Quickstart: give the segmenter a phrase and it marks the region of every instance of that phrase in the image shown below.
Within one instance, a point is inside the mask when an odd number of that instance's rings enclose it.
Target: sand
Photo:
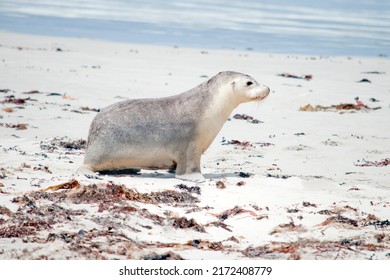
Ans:
[[[265,54],[247,51],[184,48],[126,44],[80,39],[45,37],[0,32],[0,259],[305,259],[390,259],[390,60],[385,57],[324,57],[281,54]],[[226,70],[239,71],[250,75],[271,88],[271,95],[263,102],[242,104],[233,113],[202,158],[202,169],[207,181],[200,183],[181,181],[165,170],[143,171],[137,175],[127,173],[102,175],[97,178],[87,178],[74,172],[82,164],[89,124],[100,108],[127,98],[161,97],[176,94],[192,88],[217,73]],[[365,105],[356,106],[355,96]],[[45,189],[60,185],[59,190]],[[351,104],[340,109],[339,104]]]

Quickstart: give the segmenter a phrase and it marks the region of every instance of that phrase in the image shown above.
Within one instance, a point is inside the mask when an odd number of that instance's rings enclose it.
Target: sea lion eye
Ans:
[[[250,81],[249,81],[245,84],[248,86],[250,86],[254,83]]]

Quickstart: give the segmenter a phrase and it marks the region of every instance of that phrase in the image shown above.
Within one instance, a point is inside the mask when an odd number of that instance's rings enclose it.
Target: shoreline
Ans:
[[[217,50],[117,43],[86,39],[34,36],[0,31],[0,231],[1,259],[141,259],[165,256],[171,251],[174,258],[195,259],[390,259],[389,219],[390,211],[389,167],[385,161],[390,158],[389,88],[390,62],[386,57],[326,57],[264,54],[253,51]],[[188,90],[222,70],[245,72],[272,89],[265,102],[241,104],[233,113],[202,158],[202,168],[207,181],[201,183],[183,182],[164,170],[142,171],[140,175],[123,174],[102,176],[98,179],[90,179],[75,174],[83,159],[84,147],[81,140],[86,140],[89,125],[97,110],[126,98],[157,97],[173,95]],[[354,105],[356,96],[369,108],[382,107],[376,110],[362,109],[299,111],[306,105],[328,107],[342,103]],[[63,189],[42,191],[46,188],[60,185]],[[243,115],[251,116],[257,123],[242,119]]]
[[[244,0],[238,3],[233,2],[220,5],[220,1],[210,1],[206,4],[202,1],[162,3],[155,0],[149,0],[134,5],[128,1],[123,1],[117,6],[105,1],[97,4],[92,1],[78,2],[73,0],[65,6],[55,2],[39,1],[30,4],[23,1],[6,1],[0,11],[0,26],[11,31],[33,32],[39,35],[56,35],[61,34],[76,37],[100,38],[111,41],[154,43],[158,42],[162,44],[195,47],[221,48],[228,46],[240,50],[253,49],[264,52],[281,53],[308,53],[320,55],[361,55],[368,54],[372,56],[383,54],[388,55],[389,36],[389,16],[386,12],[390,5],[378,0],[367,3],[357,3],[349,0],[315,3],[305,0],[293,3],[283,0],[267,3]]]
[[[349,59],[390,60],[390,57],[386,54],[357,55],[345,54],[331,54],[325,55],[310,53],[269,52],[249,47],[238,48],[230,47],[216,46],[212,47],[208,46],[203,47],[199,46],[180,46],[179,44],[159,43],[142,43],[123,41],[111,39],[96,38],[79,36],[65,35],[61,36],[57,35],[48,35],[35,33],[12,31],[0,29],[0,33],[13,37],[38,38],[42,38],[48,41],[67,42],[71,42],[75,41],[95,43],[108,46],[111,45],[126,46],[132,48],[143,47],[141,48],[171,49],[175,49],[199,51],[206,55],[209,52],[235,53],[244,57],[248,57],[250,54],[291,59],[321,60],[322,59]],[[56,47],[53,45],[51,49],[39,44],[37,45],[35,50],[46,51],[51,50],[55,51]],[[4,47],[17,48],[17,46],[8,46],[1,44]],[[31,48],[27,46],[26,48]]]
[[[123,38],[123,33],[127,33],[124,27],[120,31],[110,30],[106,30],[107,33],[113,32],[117,35],[106,35],[106,36],[83,33],[77,35],[73,32],[64,33],[59,36],[57,30],[41,32],[43,31],[26,30],[22,28],[21,30],[4,29],[0,29],[0,32],[18,34],[22,36],[32,36],[57,38],[87,40],[117,44],[140,45],[149,45],[159,47],[168,47],[190,49],[202,49],[213,50],[246,52],[253,53],[264,53],[272,55],[283,55],[298,56],[321,57],[325,58],[334,57],[352,57],[385,58],[389,59],[390,54],[383,50],[379,50],[375,53],[367,53],[359,49],[353,50],[350,45],[345,45],[344,48],[334,49],[332,54],[325,48],[318,52],[319,46],[312,46],[317,50],[314,51],[304,47],[297,49],[293,46],[294,52],[289,52],[284,49],[290,49],[287,45],[279,48],[275,48],[276,42],[273,43],[263,42],[264,46],[259,43],[249,43],[245,45],[221,45],[215,42],[199,42],[196,44],[192,43],[198,39],[194,38],[187,39],[183,38],[177,38],[166,41],[163,34],[159,34],[160,37],[155,38],[148,34],[138,34],[135,39],[129,37]],[[294,38],[286,38],[286,40],[294,40]],[[205,34],[205,36],[212,36],[212,34]],[[135,28],[132,32],[136,32]],[[126,25],[125,21],[123,24]],[[44,25],[42,29],[46,26]]]

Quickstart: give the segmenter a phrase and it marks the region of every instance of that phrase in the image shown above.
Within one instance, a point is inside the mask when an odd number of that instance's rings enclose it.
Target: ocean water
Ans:
[[[318,55],[376,56],[381,55],[390,56],[390,0],[384,0],[296,0],[292,1],[282,0],[241,0],[237,1],[221,0],[68,0],[36,0],[32,1],[12,0],[0,0],[0,29],[32,34],[79,37],[136,43],[142,43],[188,47],[236,49],[275,53],[284,53]]]

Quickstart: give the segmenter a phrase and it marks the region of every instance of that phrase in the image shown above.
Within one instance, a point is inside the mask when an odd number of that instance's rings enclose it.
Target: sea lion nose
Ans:
[[[269,96],[268,95],[270,92],[270,88],[268,86],[262,85],[263,89],[262,88],[262,92],[265,96]]]

